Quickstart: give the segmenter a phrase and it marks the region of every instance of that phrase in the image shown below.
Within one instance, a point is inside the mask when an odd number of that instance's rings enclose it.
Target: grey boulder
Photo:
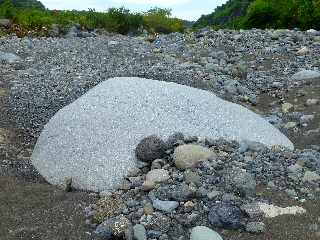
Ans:
[[[97,191],[109,190],[118,187],[124,176],[134,168],[136,163],[135,149],[138,143],[144,138],[154,134],[164,139],[176,132],[191,136],[208,137],[213,139],[222,138],[239,141],[247,139],[253,141],[260,142],[270,147],[274,145],[282,145],[293,150],[293,144],[279,131],[258,115],[239,105],[222,100],[210,92],[173,83],[137,78],[115,78],[103,82],[69,105],[60,110],[46,125],[38,140],[32,155],[32,163],[47,181],[58,186],[68,178],[72,178],[73,188]]]
[[[305,80],[317,78],[320,78],[320,73],[319,71],[309,70],[304,70],[300,71],[296,73],[292,76],[292,79],[297,80]]]
[[[1,52],[0,50],[0,63],[2,62],[12,64],[10,63],[14,63],[21,60],[22,59],[18,56],[12,53],[5,52]]]
[[[9,27],[11,26],[12,22],[10,19],[0,19],[0,27],[10,28]]]

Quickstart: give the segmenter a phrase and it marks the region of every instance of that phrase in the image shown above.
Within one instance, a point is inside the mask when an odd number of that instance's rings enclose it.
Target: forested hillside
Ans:
[[[240,17],[244,16],[246,13],[248,7],[253,0],[231,0],[221,6],[217,7],[214,12],[208,15],[202,15],[200,19],[195,23],[195,26],[200,27],[208,26],[209,25],[224,26],[228,26],[232,25],[232,23]]]
[[[217,27],[242,28],[293,28],[298,27],[302,29],[306,29],[311,28],[320,29],[320,0],[229,0],[227,3],[215,9],[215,11],[211,14],[202,16],[196,23],[195,27],[213,26]]]

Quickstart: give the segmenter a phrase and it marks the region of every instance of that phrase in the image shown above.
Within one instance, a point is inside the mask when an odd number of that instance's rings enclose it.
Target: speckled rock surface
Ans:
[[[144,137],[154,134],[164,138],[178,131],[188,135],[195,135],[213,138],[223,138],[240,141],[245,139],[263,143],[268,146],[277,145],[282,145],[292,149],[292,143],[274,127],[254,113],[239,105],[227,102],[206,91],[196,89],[172,83],[168,83],[137,78],[115,78],[102,83],[71,104],[59,111],[49,122],[45,127],[37,143],[32,156],[32,163],[46,179],[51,184],[61,184],[67,178],[72,178],[74,188],[98,191],[116,188],[122,179],[135,165],[135,147]]]

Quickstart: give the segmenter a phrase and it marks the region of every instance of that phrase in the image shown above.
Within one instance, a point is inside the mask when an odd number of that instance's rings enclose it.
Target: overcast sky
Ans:
[[[135,11],[145,11],[155,6],[167,8],[171,8],[172,10],[173,16],[181,18],[187,20],[196,20],[203,14],[207,14],[212,12],[217,6],[221,5],[228,0],[43,0],[41,1],[48,9],[56,9],[60,10],[67,9],[86,10],[89,8],[93,8],[99,11],[103,11],[111,7],[119,7],[123,6],[128,9]]]

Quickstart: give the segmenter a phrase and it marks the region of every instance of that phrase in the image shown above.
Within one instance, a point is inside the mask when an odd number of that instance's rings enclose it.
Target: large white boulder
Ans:
[[[74,102],[60,110],[49,122],[45,127],[35,147],[32,157],[32,163],[46,179],[50,183],[57,185],[61,184],[68,178],[72,178],[73,187],[80,189],[99,191],[112,189],[118,186],[122,179],[135,165],[135,147],[144,137],[155,134],[164,138],[176,132],[182,132],[187,135],[196,135],[201,137],[222,138],[239,141],[246,140],[261,142],[269,146],[276,145],[282,145],[292,149],[293,145],[284,135],[258,115],[243,107],[223,100],[209,92],[173,83],[137,78],[114,78],[101,83]]]

